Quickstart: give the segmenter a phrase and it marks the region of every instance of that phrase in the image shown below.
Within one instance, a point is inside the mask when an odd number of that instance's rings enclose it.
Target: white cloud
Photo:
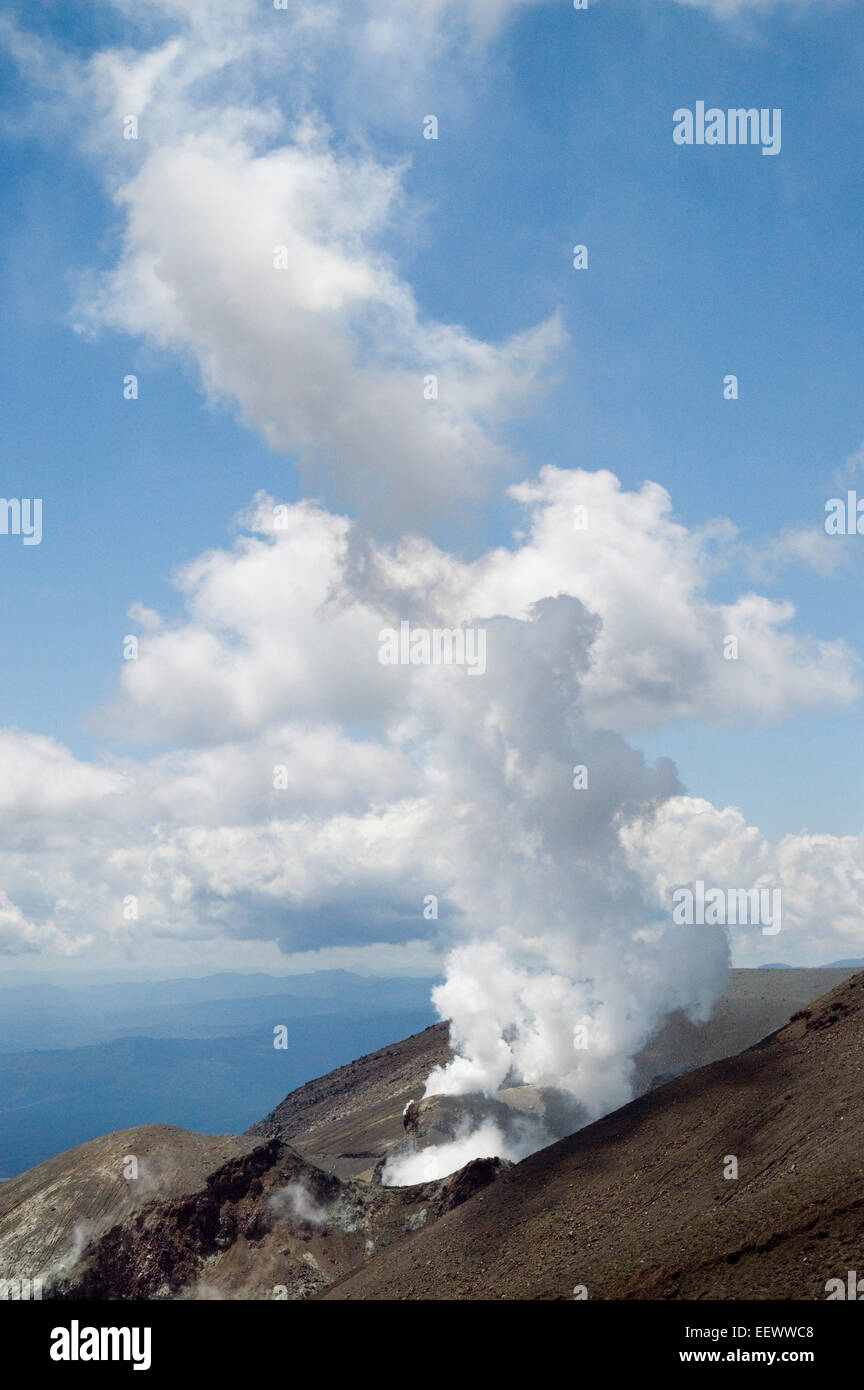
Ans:
[[[593,1115],[628,1098],[632,1058],[669,1008],[704,1017],[722,987],[727,943],[658,921],[656,905],[672,874],[787,875],[794,948],[824,943],[826,929],[851,940],[860,886],[857,843],[803,836],[771,846],[734,813],[684,799],[671,763],[648,767],[622,735],[676,718],[781,717],[858,697],[858,671],[848,648],[795,632],[793,606],[746,591],[709,599],[705,580],[730,528],[687,529],[656,482],[628,493],[611,474],[550,469],[510,490],[525,523],[517,544],[465,561],[414,535],[389,548],[310,501],[288,507],[277,530],[271,501],[259,496],[233,549],[209,551],[178,573],[187,616],[172,626],[141,604],[129,610],[142,629],[139,658],[124,665],[110,727],[172,750],[144,761],[86,765],[49,741],[8,730],[2,748],[12,769],[0,805],[7,842],[7,896],[0,901],[0,950],[78,950],[95,943],[277,940],[287,953],[432,939],[453,945],[437,1004],[451,1021],[459,1056],[432,1084],[450,1092],[497,1089],[510,1076],[571,1091]],[[564,340],[557,317],[497,344],[421,315],[388,240],[404,206],[403,167],[333,135],[315,109],[322,61],[330,78],[354,54],[346,81],[398,114],[419,67],[451,58],[465,74],[458,38],[481,39],[521,7],[515,0],[405,7],[400,0],[293,6],[290,14],[201,0],[160,0],[161,23],[138,52],[102,52],[85,67],[66,58],[57,82],[77,110],[95,104],[103,123],[86,137],[123,219],[119,259],[81,301],[82,323],[128,331],[196,363],[209,394],[230,399],[275,448],[298,454],[307,476],[378,524],[412,522],[478,493],[512,464],[500,428],[542,383]],[[426,626],[482,625],[488,634],[488,671],[476,680],[456,667],[381,667],[377,633],[405,619]],[[119,122],[134,107],[141,141],[120,144]],[[18,53],[50,82],[39,48],[19,42]],[[438,400],[423,399],[425,375],[438,377]],[[573,788],[575,764],[588,767],[589,788]],[[574,1022],[589,1031],[585,1053],[574,1048]],[[439,900],[440,920],[422,916],[428,894]],[[738,640],[737,660],[723,659],[727,637]],[[286,767],[285,789],[273,787],[274,765]]]
[[[130,785],[128,778],[115,768],[80,763],[61,745],[51,738],[10,729],[0,729],[0,764],[4,769],[0,781],[0,818],[8,817],[19,827],[43,814],[77,818],[103,814],[107,805],[113,806]]]
[[[802,9],[810,5],[813,0],[675,0],[679,5],[706,10],[720,20],[734,19],[743,14],[751,12],[767,14],[775,10],[791,7]]]
[[[211,134],[191,136],[155,151],[117,196],[126,218],[125,246],[118,264],[82,309],[82,321],[119,328],[195,359],[209,395],[237,401],[243,418],[279,450],[300,455],[300,466],[312,481],[382,522],[425,516],[460,497],[475,496],[507,458],[496,438],[497,426],[524,403],[564,341],[557,317],[498,346],[480,341],[459,327],[422,321],[409,288],[376,245],[398,203],[400,172],[366,157],[337,156],[321,135],[306,126],[277,149],[255,154],[248,144]],[[428,376],[436,377],[438,399],[426,399]]]
[[[840,568],[848,565],[853,557],[840,538],[827,535],[823,525],[784,528],[779,534],[747,552],[746,556],[750,573],[756,578],[771,579],[780,571],[792,565],[803,565],[823,577],[830,577]]]
[[[192,361],[210,398],[223,398],[276,449],[295,456],[311,488],[385,526],[419,522],[459,499],[478,498],[495,474],[514,467],[501,428],[543,385],[566,339],[558,316],[495,343],[422,314],[392,252],[394,230],[409,215],[402,186],[408,159],[384,161],[370,154],[362,127],[401,103],[406,74],[418,68],[467,73],[481,50],[465,46],[468,35],[479,44],[531,0],[442,0],[411,10],[389,0],[352,0],[352,5],[293,2],[286,13],[263,6],[164,1],[155,14],[125,3],[119,5],[133,27],[144,19],[138,48],[106,49],[82,62],[48,49],[6,24],[7,42],[39,88],[55,92],[58,117],[68,124],[70,107],[80,115],[83,142],[118,206],[123,246],[112,269],[84,280],[76,313],[79,328],[120,330]],[[324,99],[355,82],[364,94],[343,112],[343,134],[333,134],[319,113]],[[401,121],[399,148],[425,150],[416,95]],[[137,118],[137,139],[123,140],[124,118]]]
[[[791,610],[749,594],[720,609],[705,600],[699,576],[703,548],[727,534],[721,524],[694,535],[672,517],[669,499],[655,484],[627,493],[610,474],[545,472],[514,490],[529,522],[519,543],[467,563],[417,537],[383,548],[343,519],[308,501],[284,508],[277,530],[270,499],[258,496],[232,549],[209,551],[178,573],[188,616],[173,626],[142,605],[133,608],[143,627],[138,661],[123,662],[112,726],[172,749],[143,761],[116,759],[104,767],[82,763],[50,741],[11,731],[2,736],[7,775],[0,816],[7,851],[8,922],[20,942],[72,949],[92,935],[95,953],[194,941],[278,942],[285,952],[335,951],[422,941],[453,948],[438,1006],[452,1021],[463,1060],[436,1083],[447,1089],[495,1089],[513,1066],[525,1080],[572,1089],[592,1114],[627,1097],[631,1057],[666,1010],[680,1005],[702,1016],[722,983],[725,949],[694,950],[692,934],[657,929],[656,876],[675,872],[686,843],[705,879],[748,838],[734,817],[708,808],[720,828],[702,843],[682,831],[657,839],[664,817],[686,803],[670,762],[650,769],[621,736],[635,721],[659,723],[685,710],[705,719],[740,712],[778,717],[855,694],[855,673],[844,647],[814,643],[791,630]],[[425,626],[483,625],[487,639],[487,671],[474,678],[458,667],[381,666],[378,633],[404,619]],[[816,895],[789,910],[805,942],[824,956]],[[738,676],[730,678],[719,649],[732,614],[742,639]],[[838,867],[836,897],[853,923],[858,879]],[[595,1040],[587,1056],[573,1056],[573,1020],[584,1020]],[[799,884],[799,860],[784,849],[775,866]],[[589,790],[573,788],[575,765],[588,767]],[[574,506],[587,506],[587,530],[574,528]],[[429,894],[439,898],[439,919],[422,915]],[[137,920],[123,918],[127,896],[138,899]],[[824,840],[826,863],[838,846]]]
[[[261,495],[244,520],[254,534],[241,536],[232,551],[212,550],[179,572],[178,583],[186,598],[189,621],[167,628],[146,612],[138,660],[124,663],[121,694],[109,716],[112,728],[143,740],[203,743],[240,738],[289,719],[373,722],[384,729],[399,713],[392,673],[377,663],[377,633],[404,616],[447,628],[500,616],[528,620],[536,603],[564,594],[580,600],[598,620],[586,671],[580,677],[580,705],[589,724],[625,732],[682,717],[718,719],[736,714],[778,720],[828,703],[849,704],[859,695],[857,663],[844,641],[817,641],[793,631],[794,607],[747,592],[722,605],[705,599],[703,578],[718,531],[692,532],[673,519],[670,496],[655,483],[628,493],[611,474],[546,468],[538,480],[511,490],[524,508],[529,528],[514,549],[497,549],[467,563],[418,536],[386,548],[368,540],[346,520],[307,502],[282,508],[277,521],[272,501]],[[738,659],[724,658],[725,637],[738,638]],[[587,508],[587,530],[575,526],[576,507]]]
[[[310,488],[387,528],[426,522],[443,509],[481,496],[493,478],[516,472],[503,427],[553,376],[566,336],[557,315],[493,344],[458,324],[437,322],[421,314],[395,259],[392,232],[410,216],[403,190],[405,164],[374,157],[363,133],[391,114],[401,127],[400,149],[423,145],[415,92],[434,73],[434,90],[469,89],[485,43],[509,21],[541,0],[437,0],[407,9],[401,0],[294,0],[284,12],[250,1],[162,0],[144,10],[132,0],[113,0],[138,42],[79,60],[5,24],[6,41],[39,88],[52,92],[68,131],[72,111],[83,126],[82,139],[114,198],[122,221],[122,248],[112,269],[83,285],[77,319],[83,329],[113,328],[141,338],[194,362],[209,397],[225,399],[276,449],[296,456]],[[129,114],[138,118],[138,139],[122,139],[122,123]],[[424,397],[424,381],[437,377],[437,400]],[[285,265],[273,266],[276,247],[284,247]],[[406,120],[412,122],[416,140],[405,142]],[[319,114],[326,104],[335,134]]]
[[[60,930],[49,924],[40,925],[28,919],[17,905],[11,901],[7,893],[0,889],[0,959],[50,951],[56,952],[61,958],[74,955],[86,949],[92,942],[92,936],[86,935],[70,939]]]
[[[489,612],[525,617],[533,603],[553,594],[574,594],[602,621],[582,690],[589,721],[621,730],[643,728],[678,717],[719,718],[738,713],[778,719],[826,702],[851,703],[858,695],[857,662],[845,642],[818,642],[788,631],[795,608],[748,592],[723,604],[705,598],[705,582],[727,530],[720,524],[693,533],[674,519],[670,495],[656,483],[646,483],[639,492],[625,492],[611,473],[544,468],[536,481],[510,489],[529,514],[530,530],[515,551],[497,550],[468,565],[457,562],[426,541],[413,539],[380,560],[384,575],[419,599],[421,591],[438,616],[468,621]],[[723,655],[726,636],[738,637],[739,658],[729,661]]]
[[[659,906],[671,912],[671,893],[700,879],[708,886],[725,890],[778,886],[782,894],[782,920],[779,934],[764,936],[758,926],[738,926],[730,929],[736,959],[742,966],[782,960],[788,964],[808,965],[864,955],[864,834],[840,837],[807,833],[789,834],[772,841],[748,823],[733,805],[721,809],[702,799],[681,796],[671,798],[644,821],[635,821],[622,832],[633,862],[650,881]]]

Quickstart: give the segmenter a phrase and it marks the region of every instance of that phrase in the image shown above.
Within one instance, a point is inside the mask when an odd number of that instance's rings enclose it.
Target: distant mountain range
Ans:
[[[284,978],[224,974],[201,979],[118,984],[77,990],[42,985],[0,990],[0,1182],[55,1154],[105,1132],[158,1121],[211,1133],[242,1132],[290,1091],[310,1079],[434,1022],[429,979],[360,977],[340,970]],[[274,1027],[287,1028],[287,1049],[274,1048]]]
[[[864,968],[864,958],[852,958],[831,962],[826,965],[814,968],[825,969],[848,969],[852,970]],[[763,964],[760,968],[764,970],[789,969],[794,969],[800,967],[794,967],[782,962]]]
[[[400,1037],[417,1033],[436,1021],[429,999],[434,979],[365,977],[334,970],[287,977],[225,973],[202,978],[95,985],[79,990],[35,984],[0,990],[0,1183],[70,1147],[111,1131],[158,1122],[208,1133],[240,1133],[273,1108],[290,1091]],[[733,972],[734,994],[720,1003],[713,1019],[711,1036],[723,1041],[710,1057],[684,1020],[672,1021],[657,1043],[648,1046],[640,1066],[640,1088],[666,1069],[667,1034],[673,1031],[691,1066],[733,1050],[747,1016],[758,1020],[753,1041],[816,993],[816,974],[776,964],[785,986],[762,996],[757,981],[770,981],[769,969]],[[286,1027],[288,1048],[274,1048],[274,1027]],[[812,974],[814,987],[797,983]]]
[[[479,1157],[449,1175],[403,1188],[376,1182],[381,1160],[399,1146],[435,1140],[406,1119],[419,1105],[430,1066],[448,1054],[446,1026],[440,1025],[361,1057],[290,1094],[246,1135],[213,1137],[159,1123],[113,1132],[58,1156],[0,1187],[0,1278],[44,1281],[44,1298],[139,1299],[533,1300],[823,1300],[857,1278],[864,1187],[861,1076],[864,1047],[864,977],[839,970],[754,971],[733,971],[728,992],[709,1024],[693,1026],[673,1017],[655,1038],[653,1064],[676,1061],[690,1069],[607,1116],[514,1164]],[[150,1069],[169,1040],[157,1040],[154,1054],[127,1041],[117,1043],[131,1072]],[[189,1043],[204,1091],[215,1083],[205,1061],[213,1039]]]
[[[379,1013],[427,1006],[434,979],[364,977],[338,969],[285,977],[223,973],[203,978],[119,983],[72,989],[43,983],[0,989],[0,1052],[80,1046],[134,1036],[165,1037],[214,1037],[249,1031],[270,1023],[338,1012]]]

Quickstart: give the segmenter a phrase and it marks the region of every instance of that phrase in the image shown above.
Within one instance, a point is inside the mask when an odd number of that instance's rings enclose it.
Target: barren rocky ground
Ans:
[[[338,1299],[563,1299],[581,1285],[592,1299],[824,1299],[826,1281],[859,1267],[864,1214],[864,975],[860,974],[801,1011],[780,1031],[743,1053],[678,1078],[573,1135],[511,1167],[463,1207],[358,1270],[323,1296]],[[737,1177],[726,1177],[730,1158],[737,1159]]]
[[[0,1278],[43,1278],[47,1297],[326,1299],[571,1298],[578,1285],[592,1298],[823,1298],[826,1281],[856,1267],[864,1199],[864,976],[842,971],[735,971],[728,996],[704,1028],[673,1017],[637,1061],[638,1085],[650,1088],[627,1106],[513,1166],[482,1159],[444,1180],[396,1190],[370,1180],[383,1157],[406,1137],[402,1110],[421,1095],[428,1070],[447,1055],[447,1031],[438,1026],[370,1055],[296,1090],[246,1136],[205,1136],[158,1124],[105,1136],[52,1159],[0,1187]],[[696,1066],[676,1079],[656,1084],[663,1072]]]

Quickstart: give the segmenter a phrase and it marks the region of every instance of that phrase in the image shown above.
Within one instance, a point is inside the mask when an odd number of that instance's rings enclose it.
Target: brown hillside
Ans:
[[[709,1299],[824,1299],[826,1281],[861,1266],[864,1212],[864,974],[859,974],[804,1010],[777,1033],[738,1056],[689,1073],[505,1171],[496,1182],[432,1226],[395,1245],[322,1296],[335,1299],[563,1299],[583,1284],[590,1298]],[[730,1154],[739,1160],[738,1180],[724,1180],[724,1163]]]

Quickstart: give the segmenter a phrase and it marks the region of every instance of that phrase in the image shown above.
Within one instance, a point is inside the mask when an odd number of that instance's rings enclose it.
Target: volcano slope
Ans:
[[[312,1166],[279,1140],[197,1135],[174,1127],[153,1125],[120,1132],[90,1142],[35,1168],[0,1187],[0,1299],[19,1296],[7,1286],[39,1280],[43,1299],[303,1299],[341,1277],[386,1244],[436,1218],[496,1176],[498,1161],[480,1160],[443,1181],[399,1189],[340,1180]],[[139,1176],[130,1176],[129,1163],[135,1158]]]
[[[402,1116],[409,1101],[420,1099],[430,1072],[450,1059],[447,1024],[437,1024],[416,1035],[361,1058],[295,1090],[265,1118],[248,1131],[249,1135],[279,1139],[297,1149],[310,1163],[340,1177],[370,1179],[383,1158],[406,1139]],[[634,1090],[638,1096],[671,1073],[698,1067],[741,1051],[783,1025],[794,1012],[852,976],[851,969],[732,969],[726,989],[707,1024],[694,1024],[679,1011],[671,1015],[635,1060]]]
[[[827,1281],[860,1267],[864,1199],[864,974],[858,974],[797,1014],[784,1027],[749,1050],[673,1080],[588,1127],[502,1171],[496,1181],[433,1225],[392,1246],[321,1296],[330,1299],[565,1299],[579,1296],[600,1299],[825,1299]]]
[[[514,1167],[481,1159],[443,1180],[404,1188],[385,1188],[364,1178],[397,1141],[404,1142],[403,1105],[420,1097],[430,1067],[448,1056],[444,1029],[428,1029],[298,1089],[246,1137],[208,1136],[152,1124],[95,1139],[0,1185],[0,1281],[42,1279],[46,1298],[302,1299],[326,1293],[334,1298],[567,1297],[582,1283],[592,1297],[823,1297],[824,1282],[853,1268],[862,1194],[862,975],[828,994],[754,1049],[647,1091],[641,1099]],[[847,971],[734,972],[728,1003],[703,1030],[672,1019],[639,1061],[646,1077],[654,1065],[692,1065],[693,1052],[757,1038],[761,1026],[796,997],[812,998],[818,984],[848,979]],[[739,1158],[739,1179],[722,1178],[728,1155]]]

